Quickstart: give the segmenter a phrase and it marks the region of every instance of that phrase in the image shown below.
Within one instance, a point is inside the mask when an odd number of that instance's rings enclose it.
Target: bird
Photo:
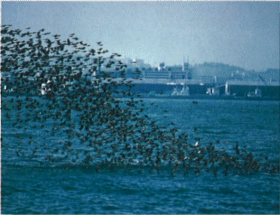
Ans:
[[[147,114],[146,100],[141,99],[141,95],[132,94],[133,81],[127,79],[126,64],[120,59],[121,55],[117,53],[113,53],[107,57],[108,50],[102,48],[103,44],[97,41],[98,49],[86,48],[90,45],[82,41],[72,33],[64,40],[58,33],[51,36],[42,29],[36,32],[31,32],[26,29],[22,31],[18,29],[10,30],[8,25],[2,28],[2,44],[3,56],[1,64],[3,71],[15,75],[11,78],[3,76],[3,83],[11,84],[17,94],[10,101],[8,96],[2,96],[3,117],[12,126],[11,131],[17,133],[33,131],[37,129],[42,131],[23,135],[19,134],[14,136],[17,140],[18,147],[14,150],[16,156],[32,158],[40,160],[39,155],[48,165],[64,161],[68,169],[75,163],[87,166],[95,165],[96,171],[101,171],[105,163],[114,166],[124,167],[128,171],[132,170],[128,165],[137,165],[140,169],[149,166],[153,171],[157,171],[168,162],[172,168],[172,175],[178,172],[200,174],[204,171],[212,171],[215,176],[220,172],[227,175],[232,167],[237,174],[256,172],[262,170],[272,173],[279,170],[278,166],[272,165],[269,157],[260,156],[262,160],[257,160],[255,155],[241,149],[236,142],[233,152],[227,151],[227,147],[220,148],[211,143],[203,143],[201,137],[194,137],[195,144],[189,144],[193,137],[176,128],[173,122],[163,126]],[[116,73],[107,72],[107,69],[112,69],[116,64]],[[122,95],[127,98],[121,99],[113,95]],[[196,126],[193,130],[196,134],[198,130]],[[42,94],[42,83],[45,89]],[[30,152],[19,151],[27,146],[24,150]],[[198,105],[198,100],[192,102]],[[135,72],[141,74],[140,69]],[[62,161],[57,155],[63,157]],[[134,59],[132,63],[138,63]],[[166,113],[161,117],[167,117]],[[162,112],[168,113],[167,109]]]

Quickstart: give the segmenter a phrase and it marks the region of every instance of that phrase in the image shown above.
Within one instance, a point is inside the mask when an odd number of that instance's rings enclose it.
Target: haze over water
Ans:
[[[264,165],[268,162],[279,164],[279,101],[206,100],[164,99],[142,99],[148,109],[133,109],[139,100],[129,100],[107,97],[102,84],[97,89],[86,80],[73,73],[71,79],[77,78],[78,85],[71,91],[71,84],[63,91],[69,80],[51,78],[46,82],[62,90],[50,90],[48,95],[32,96],[18,96],[9,91],[2,98],[6,107],[2,109],[2,158],[2,213],[23,213],[174,213],[279,213],[279,166],[262,172],[255,164],[260,160]],[[112,52],[118,52],[125,57],[142,59],[153,66],[164,60],[167,65],[182,64],[183,57],[189,56],[191,64],[207,61],[221,62],[259,71],[269,68],[279,68],[279,2],[171,2],[165,3],[143,2],[2,2],[2,24],[12,24],[13,28],[38,30],[44,28],[54,34],[60,34],[64,40],[73,32],[83,41],[95,45],[99,40]],[[158,121],[159,126],[168,126],[168,135],[174,134],[171,122],[182,132],[188,134],[188,145],[175,138],[160,140],[165,131],[157,128],[153,134],[149,129],[155,129],[153,120]],[[18,90],[21,77],[29,72],[29,67],[23,73],[13,67],[13,57],[7,57],[6,65],[15,75],[16,83],[13,87]],[[168,153],[168,160],[162,159],[162,170],[157,172],[153,166],[150,171],[148,165],[156,163],[156,154],[164,156],[165,149]],[[172,172],[181,160],[190,162],[194,171]],[[116,165],[111,168],[98,169],[94,164],[114,157]],[[41,59],[28,62],[37,73],[43,83],[45,76],[44,71],[37,67]],[[128,128],[134,128],[137,132],[128,134],[135,142],[127,142],[122,123]],[[35,83],[25,77],[25,87],[36,85],[32,92],[40,91],[41,82]],[[213,165],[207,163],[215,152],[220,153]],[[141,172],[136,171],[142,158],[147,164]],[[119,144],[119,149],[110,157],[107,153],[115,145]],[[129,169],[118,164],[129,161],[135,168]],[[196,162],[200,157],[200,150],[204,150],[203,158],[206,163]],[[218,151],[213,152],[206,144],[214,145]],[[53,59],[60,60],[60,56],[51,51]],[[123,101],[124,110],[118,106],[117,99]],[[174,169],[168,169],[167,160],[174,164]],[[57,77],[67,70],[72,67],[63,67]],[[136,125],[145,118],[149,120],[146,124]],[[137,147],[132,153],[125,145]],[[195,153],[193,157],[181,157],[181,151],[190,156]],[[79,120],[73,116],[77,112],[81,114]],[[225,171],[229,162],[232,171]],[[219,173],[215,172],[218,165],[222,166]],[[41,48],[39,39],[36,47]],[[90,115],[90,111],[96,111],[94,115]],[[104,133],[100,132],[100,127],[104,128]],[[194,168],[197,163],[199,172]],[[114,101],[109,107],[108,101]],[[41,61],[48,62],[48,57]],[[151,148],[155,152],[149,154]],[[76,64],[78,56],[72,65]],[[142,146],[146,151],[141,152]],[[59,48],[63,47],[57,42]],[[93,155],[98,157],[95,161]],[[243,174],[237,173],[244,170]],[[40,38],[40,32],[36,35]],[[49,96],[53,92],[54,97]]]
[[[183,59],[189,56],[190,64],[198,64],[206,62],[218,62],[241,67],[248,70],[263,71],[269,68],[279,69],[279,2],[2,2],[2,24],[11,24],[16,28],[24,28],[29,27],[33,30],[45,29],[54,33],[61,34],[63,39],[73,32],[83,41],[92,44],[101,40],[110,51],[120,53],[123,57],[143,59],[145,63],[155,66],[164,61],[168,65],[182,65]]]

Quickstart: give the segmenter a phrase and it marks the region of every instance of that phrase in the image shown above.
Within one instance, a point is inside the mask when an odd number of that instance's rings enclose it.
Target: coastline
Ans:
[[[220,95],[222,96],[212,95],[198,95],[180,96],[162,95],[150,95],[148,96],[143,96],[143,98],[163,99],[194,99],[192,100],[198,99],[217,100],[240,100],[259,101],[280,101],[280,98],[272,97],[246,97],[230,96]]]

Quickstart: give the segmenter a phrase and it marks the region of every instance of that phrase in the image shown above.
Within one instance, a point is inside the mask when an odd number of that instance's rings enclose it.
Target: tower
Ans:
[[[164,69],[165,69],[165,63],[163,62],[161,63],[159,63],[158,70],[160,71]]]
[[[187,62],[185,62],[185,58],[183,58],[183,72],[185,73],[185,77],[188,77],[186,78],[190,80],[191,78],[192,80],[192,73],[190,68],[189,67],[189,57],[188,55]]]

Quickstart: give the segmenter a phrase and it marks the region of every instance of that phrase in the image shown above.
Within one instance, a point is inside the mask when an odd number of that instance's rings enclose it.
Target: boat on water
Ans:
[[[258,88],[256,88],[255,91],[254,91],[247,93],[247,97],[252,98],[261,98],[262,96],[262,91]]]
[[[183,86],[181,90],[180,91],[176,88],[178,87],[175,87],[171,95],[172,96],[185,96],[183,97],[188,96],[190,96],[189,89],[189,87],[187,86]]]

